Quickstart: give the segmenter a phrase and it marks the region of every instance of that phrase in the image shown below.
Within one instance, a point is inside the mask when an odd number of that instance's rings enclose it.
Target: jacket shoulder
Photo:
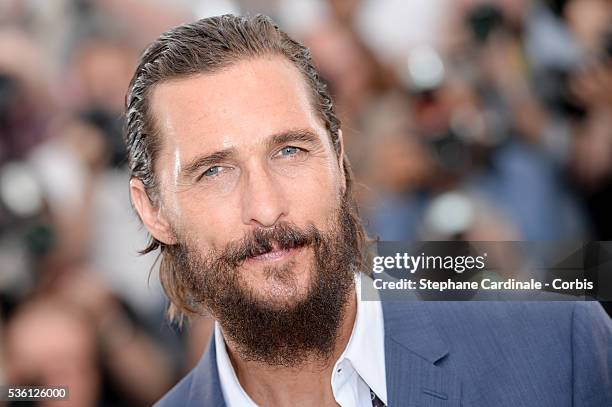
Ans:
[[[192,371],[184,377],[174,386],[159,400],[154,404],[154,407],[159,407],[182,406],[187,405],[187,401],[189,394],[191,385],[193,381],[194,372]]]
[[[175,406],[194,406],[219,407],[225,405],[220,384],[217,368],[216,357],[215,336],[209,342],[208,348],[194,369],[192,370],[154,405],[158,407]]]

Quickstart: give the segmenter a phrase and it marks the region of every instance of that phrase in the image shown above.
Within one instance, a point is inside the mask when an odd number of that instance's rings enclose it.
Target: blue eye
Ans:
[[[298,153],[299,151],[300,150],[296,147],[287,146],[289,147],[285,147],[280,151],[281,155],[286,156],[294,155]]]
[[[204,177],[211,177],[216,175],[221,171],[221,167],[219,166],[213,166],[205,171],[202,175]]]

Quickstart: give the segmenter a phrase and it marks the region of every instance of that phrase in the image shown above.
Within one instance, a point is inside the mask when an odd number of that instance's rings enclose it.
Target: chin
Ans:
[[[311,288],[312,274],[313,267],[303,267],[295,261],[293,261],[283,265],[266,267],[248,275],[255,278],[245,278],[245,283],[254,299],[263,305],[276,308],[290,306],[299,303],[307,298]]]
[[[258,292],[254,294],[256,301],[260,302],[262,306],[274,309],[290,308],[300,303],[308,297],[308,289],[298,290],[294,287],[286,287],[288,286],[274,284],[274,285],[266,287]]]

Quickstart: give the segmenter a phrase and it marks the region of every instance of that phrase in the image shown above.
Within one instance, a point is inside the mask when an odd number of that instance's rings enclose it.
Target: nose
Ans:
[[[263,227],[272,227],[281,219],[288,214],[288,205],[285,194],[281,185],[275,180],[274,175],[267,171],[265,167],[257,166],[253,166],[246,173],[242,190],[242,219],[243,223],[250,226]]]

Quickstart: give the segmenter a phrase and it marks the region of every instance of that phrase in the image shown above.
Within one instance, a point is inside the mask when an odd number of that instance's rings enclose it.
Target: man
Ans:
[[[132,179],[130,183],[131,200],[152,238],[145,252],[161,249],[160,279],[171,301],[170,316],[209,313],[216,319],[215,335],[200,363],[159,402],[159,406],[460,406],[515,406],[610,405],[610,368],[612,327],[600,307],[593,303],[439,303],[358,301],[355,276],[363,270],[365,235],[353,202],[351,172],[344,153],[339,121],[334,114],[331,98],[313,66],[307,50],[284,34],[266,17],[243,18],[227,15],[177,27],[161,36],[144,52],[127,94],[127,143]]]

